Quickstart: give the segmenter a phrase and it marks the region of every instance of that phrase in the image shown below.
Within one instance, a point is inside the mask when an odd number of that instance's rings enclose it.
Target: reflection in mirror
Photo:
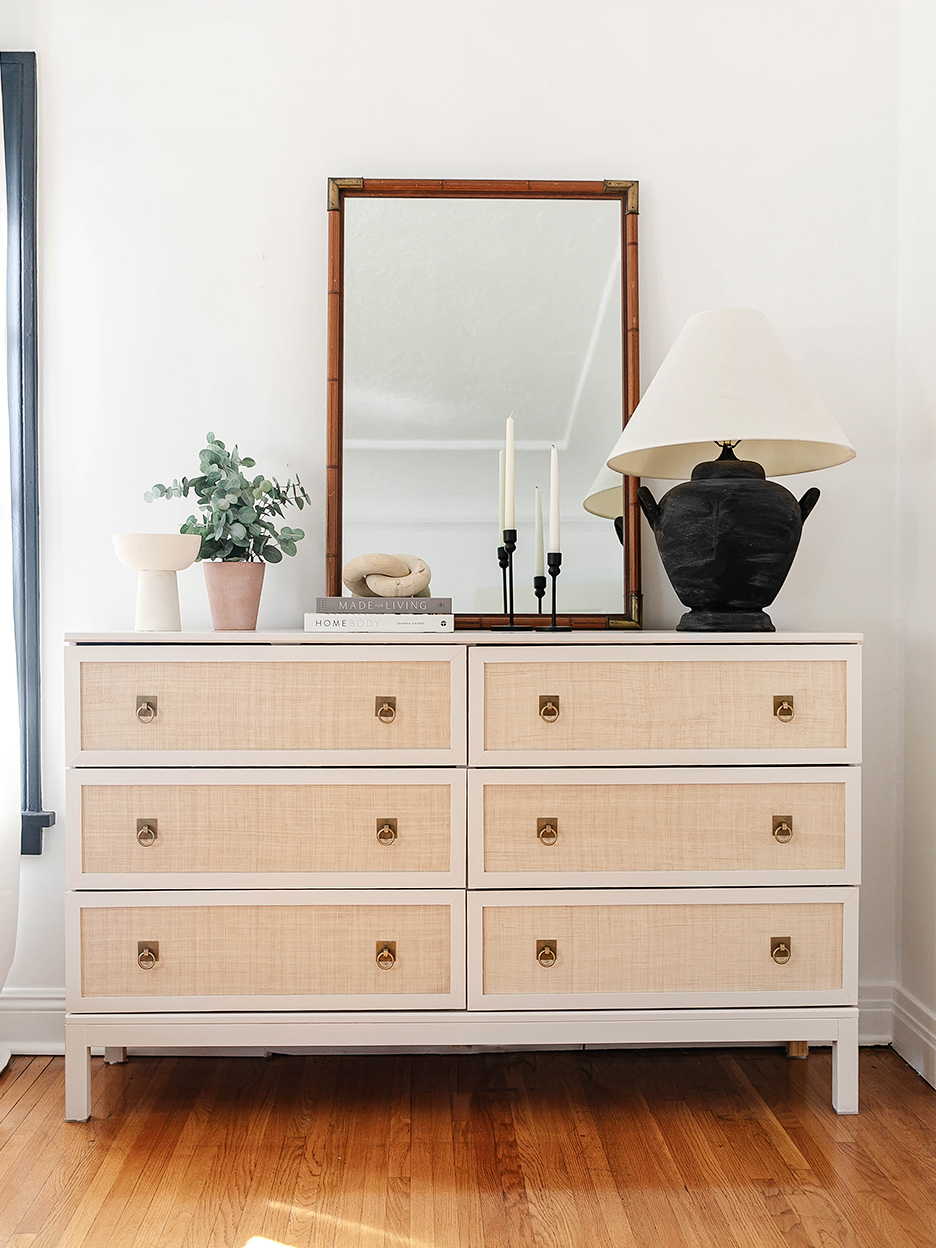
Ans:
[[[560,611],[619,614],[623,608],[622,549],[611,521],[586,514],[581,505],[623,421],[621,199],[475,199],[348,197],[344,203],[343,390],[343,560],[368,552],[402,552],[422,556],[432,568],[431,595],[452,598],[454,611],[498,613],[501,609],[498,516],[498,458],[509,413],[516,422],[517,610],[536,610],[532,591],[534,487],[539,485],[548,514],[550,446],[559,448],[563,563],[559,587]]]

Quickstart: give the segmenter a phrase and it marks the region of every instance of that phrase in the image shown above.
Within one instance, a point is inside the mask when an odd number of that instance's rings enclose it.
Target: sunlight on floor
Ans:
[[[340,1232],[355,1232],[359,1244],[364,1248],[372,1244],[377,1248],[432,1248],[424,1241],[386,1231],[385,1229],[322,1213],[307,1211],[315,1221],[332,1225]],[[293,1246],[258,1235],[251,1237],[242,1248],[296,1248]],[[268,1201],[268,1207],[283,1211],[293,1211],[295,1206],[275,1201]]]

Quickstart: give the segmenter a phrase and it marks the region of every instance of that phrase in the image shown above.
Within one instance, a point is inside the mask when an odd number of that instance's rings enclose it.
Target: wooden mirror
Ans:
[[[338,178],[329,181],[329,272],[327,594],[342,594],[342,562],[369,552],[408,553],[426,559],[432,570],[431,595],[452,598],[457,628],[487,628],[503,623],[498,524],[498,460],[507,416],[513,412],[516,429],[517,548],[515,566],[517,623],[538,623],[532,584],[534,485],[548,510],[550,446],[559,447],[563,563],[558,585],[559,620],[576,628],[640,627],[640,544],[636,478],[621,477],[619,521],[589,514],[582,506],[619,432],[638,402],[637,182],[406,181]]]

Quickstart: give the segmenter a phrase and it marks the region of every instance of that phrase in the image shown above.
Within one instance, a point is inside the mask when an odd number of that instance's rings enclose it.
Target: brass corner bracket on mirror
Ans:
[[[326,594],[341,596],[344,560],[367,551],[408,550],[433,568],[430,594],[453,599],[456,629],[488,629],[503,623],[497,566],[497,450],[511,406],[517,423],[518,597],[515,622],[530,627],[546,624],[532,596],[534,484],[548,507],[549,477],[541,462],[551,444],[559,444],[562,482],[563,577],[558,585],[557,623],[580,631],[641,628],[640,518],[635,477],[607,486],[613,508],[620,498],[621,515],[584,511],[583,492],[639,401],[637,229],[639,188],[636,180],[559,181],[335,178],[328,179],[328,400]]]

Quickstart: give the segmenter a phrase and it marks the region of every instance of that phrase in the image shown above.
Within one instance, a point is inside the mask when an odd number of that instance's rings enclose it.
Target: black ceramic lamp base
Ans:
[[[767,480],[761,464],[736,459],[730,446],[725,446],[719,459],[697,464],[690,481],[674,487],[657,503],[649,489],[640,487],[637,499],[654,532],[663,566],[681,602],[690,609],[680,620],[676,631],[721,632],[772,632],[776,630],[764,609],[773,602],[789,571],[799,543],[803,524],[820,496],[817,488],[809,489],[799,501],[780,484]]]
[[[776,632],[775,626],[765,611],[734,611],[726,609],[721,611],[707,608],[694,608],[681,617],[676,627],[676,631],[696,632]]]

